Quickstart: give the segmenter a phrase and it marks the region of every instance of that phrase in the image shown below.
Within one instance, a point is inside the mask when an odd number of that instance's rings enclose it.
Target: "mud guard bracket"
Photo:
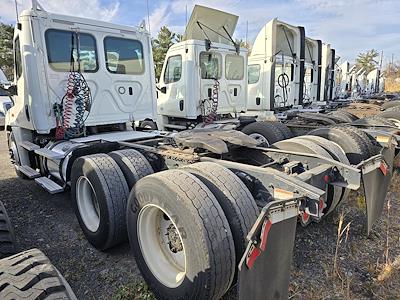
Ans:
[[[367,234],[369,235],[373,225],[377,219],[381,216],[383,209],[388,189],[393,173],[393,166],[395,151],[395,143],[388,143],[388,147],[384,147],[381,151],[381,155],[374,156],[364,162],[361,167],[366,205],[367,221]]]
[[[269,203],[263,208],[256,222],[247,237],[249,244],[240,262],[239,267],[238,293],[240,300],[279,299],[288,299],[288,289],[290,277],[290,270],[296,229],[298,210],[298,201],[292,200],[277,200]]]

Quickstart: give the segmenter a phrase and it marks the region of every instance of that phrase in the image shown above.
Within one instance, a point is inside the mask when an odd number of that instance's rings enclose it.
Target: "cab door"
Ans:
[[[159,114],[174,117],[180,117],[184,118],[188,115],[186,113],[188,102],[186,98],[186,87],[185,83],[186,79],[183,75],[185,71],[184,69],[185,61],[185,52],[183,47],[167,55],[163,67],[158,86],[158,99],[157,105]]]

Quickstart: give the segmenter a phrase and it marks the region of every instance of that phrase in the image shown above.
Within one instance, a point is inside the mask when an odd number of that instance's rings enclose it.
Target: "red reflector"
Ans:
[[[327,184],[329,181],[329,176],[327,175],[324,176],[324,180]]]
[[[322,211],[324,207],[324,200],[322,199],[320,199],[319,204],[319,211]]]
[[[247,265],[249,269],[252,269],[253,265],[254,265],[255,261],[260,254],[261,252],[261,250],[257,247],[252,246],[254,247],[251,251],[250,249],[250,254],[248,256],[246,261],[246,265]]]
[[[304,211],[302,215],[302,219],[305,224],[309,219],[309,214],[308,213]]]
[[[380,165],[380,169],[382,172],[384,176],[386,176],[388,171],[388,169],[385,162],[382,161]]]
[[[264,221],[263,228],[261,234],[261,238],[260,249],[263,251],[265,251],[268,235],[272,225],[271,221],[270,220],[266,221],[268,220]]]

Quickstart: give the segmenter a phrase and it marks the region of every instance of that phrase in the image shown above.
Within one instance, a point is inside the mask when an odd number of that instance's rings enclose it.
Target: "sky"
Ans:
[[[109,21],[114,23],[130,25],[139,25],[143,19],[148,24],[149,16],[152,35],[155,36],[160,27],[165,25],[175,32],[183,33],[186,21],[189,17],[195,4],[200,4],[238,15],[240,19],[234,36],[240,39],[247,40],[252,44],[260,29],[269,21],[275,17],[287,23],[298,26],[305,26],[306,36],[330,43],[342,60],[354,61],[358,53],[374,48],[384,52],[384,63],[390,62],[393,53],[395,62],[400,60],[400,0],[263,0],[196,0],[145,0],[141,1],[133,0],[38,0],[47,11]],[[15,23],[15,11],[14,0],[0,0],[0,22]],[[19,11],[30,6],[31,0],[17,0]]]

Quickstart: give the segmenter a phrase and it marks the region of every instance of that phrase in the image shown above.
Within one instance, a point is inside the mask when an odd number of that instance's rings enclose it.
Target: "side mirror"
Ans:
[[[18,95],[17,88],[17,86],[16,85],[12,85],[7,89],[7,91],[11,97],[12,96]]]

